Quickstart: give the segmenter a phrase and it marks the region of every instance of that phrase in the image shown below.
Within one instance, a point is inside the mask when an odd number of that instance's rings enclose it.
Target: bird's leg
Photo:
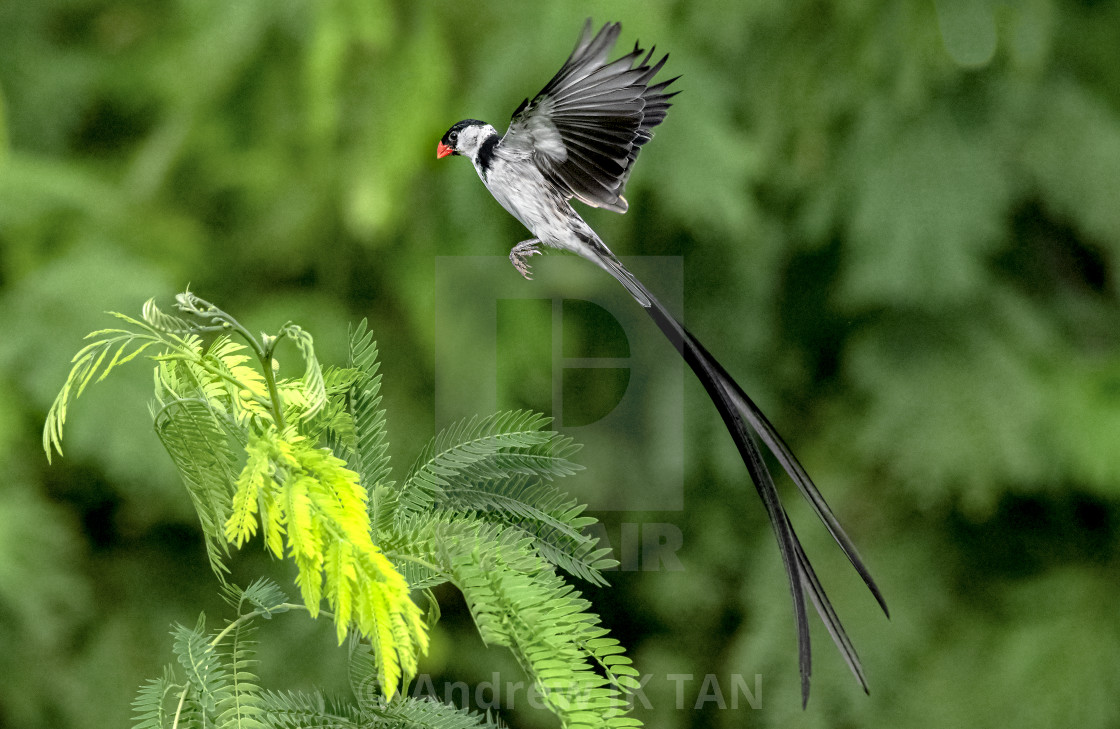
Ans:
[[[512,249],[509,255],[510,261],[519,273],[527,280],[532,280],[531,271],[528,261],[532,255],[541,255],[542,253],[538,247],[542,242],[538,239],[534,238],[520,242]]]

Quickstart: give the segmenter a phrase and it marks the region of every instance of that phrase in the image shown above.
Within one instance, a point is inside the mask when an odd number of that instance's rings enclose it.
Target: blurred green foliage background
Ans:
[[[893,608],[888,623],[805,508],[792,513],[865,663],[873,694],[861,694],[818,624],[810,709],[800,711],[790,602],[773,539],[730,441],[699,386],[684,383],[684,510],[601,513],[616,544],[626,524],[668,523],[682,530],[681,571],[616,572],[613,587],[586,592],[650,678],[648,726],[1108,727],[1120,724],[1120,620],[1116,606],[1120,555],[1120,4],[1090,0],[766,0],[525,3],[380,0],[5,0],[0,3],[0,598],[0,725],[12,727],[116,727],[127,723],[134,690],[170,658],[169,623],[223,615],[190,506],[144,412],[150,374],[138,364],[99,385],[74,409],[64,459],[49,468],[38,445],[41,423],[82,335],[155,295],[164,304],[187,285],[255,328],[274,330],[290,318],[312,331],[324,362],[342,361],[347,325],[368,316],[381,347],[394,460],[404,468],[433,431],[435,257],[501,255],[524,236],[461,161],[436,163],[435,142],[454,120],[479,116],[501,127],[520,100],[540,88],[568,54],[585,16],[624,22],[620,51],[637,38],[667,51],[682,94],[632,175],[629,215],[587,214],[619,255],[682,257],[685,320],[772,416],[849,527]],[[289,615],[266,626],[261,677],[272,687],[345,687],[344,659],[330,627]],[[504,654],[483,648],[451,594],[425,670],[440,680],[520,680]],[[720,709],[716,700],[693,704],[710,673],[729,701],[733,675],[762,676],[761,708]],[[498,381],[503,403],[549,408],[518,389],[549,366],[528,358]],[[235,564],[235,575],[288,574],[250,548]],[[652,460],[656,445],[619,431],[614,449]],[[569,485],[582,495],[613,488],[592,466]],[[551,726],[522,704],[502,715],[516,726]],[[679,709],[671,675],[692,674]]]

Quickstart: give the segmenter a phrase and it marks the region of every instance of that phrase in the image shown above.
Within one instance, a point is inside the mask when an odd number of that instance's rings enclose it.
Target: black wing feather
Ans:
[[[649,86],[668,58],[667,54],[651,66],[653,50],[646,52],[636,44],[633,51],[609,63],[607,58],[621,31],[620,23],[606,24],[592,36],[591,20],[586,21],[572,54],[540,93],[517,108],[501,145],[530,155],[547,179],[564,191],[590,205],[625,213],[627,205],[622,193],[641,147],[652,137],[652,129],[664,120],[674,93],[665,93],[673,79]]]

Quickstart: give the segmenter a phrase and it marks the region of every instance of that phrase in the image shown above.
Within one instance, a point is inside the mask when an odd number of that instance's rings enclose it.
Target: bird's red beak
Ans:
[[[437,159],[441,159],[454,153],[454,150],[449,146],[445,144],[442,141],[438,143],[437,150]]]

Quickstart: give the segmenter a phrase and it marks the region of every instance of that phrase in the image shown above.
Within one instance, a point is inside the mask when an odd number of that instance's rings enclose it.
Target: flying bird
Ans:
[[[665,119],[674,93],[667,89],[678,77],[652,83],[668,59],[667,55],[652,63],[654,51],[638,48],[612,62],[607,59],[622,29],[619,23],[606,24],[594,34],[590,18],[585,24],[573,52],[553,78],[532,100],[526,99],[518,107],[504,136],[488,123],[468,118],[453,125],[437,144],[437,159],[457,154],[468,158],[492,196],[534,235],[513,247],[509,260],[526,279],[531,278],[529,259],[547,246],[579,255],[607,271],[629,291],[681,354],[712,399],[736,445],[768,515],[788,577],[796,623],[803,707],[808,702],[811,661],[806,595],[815,608],[860,686],[869,690],[858,656],[802,547],[785,510],[759,446],[760,439],[808,501],[888,616],[885,600],[850,539],[798,460],[766,416],[707,350],[620,261],[572,207],[571,200],[623,214],[629,206],[622,194],[635,160],[657,126]]]

